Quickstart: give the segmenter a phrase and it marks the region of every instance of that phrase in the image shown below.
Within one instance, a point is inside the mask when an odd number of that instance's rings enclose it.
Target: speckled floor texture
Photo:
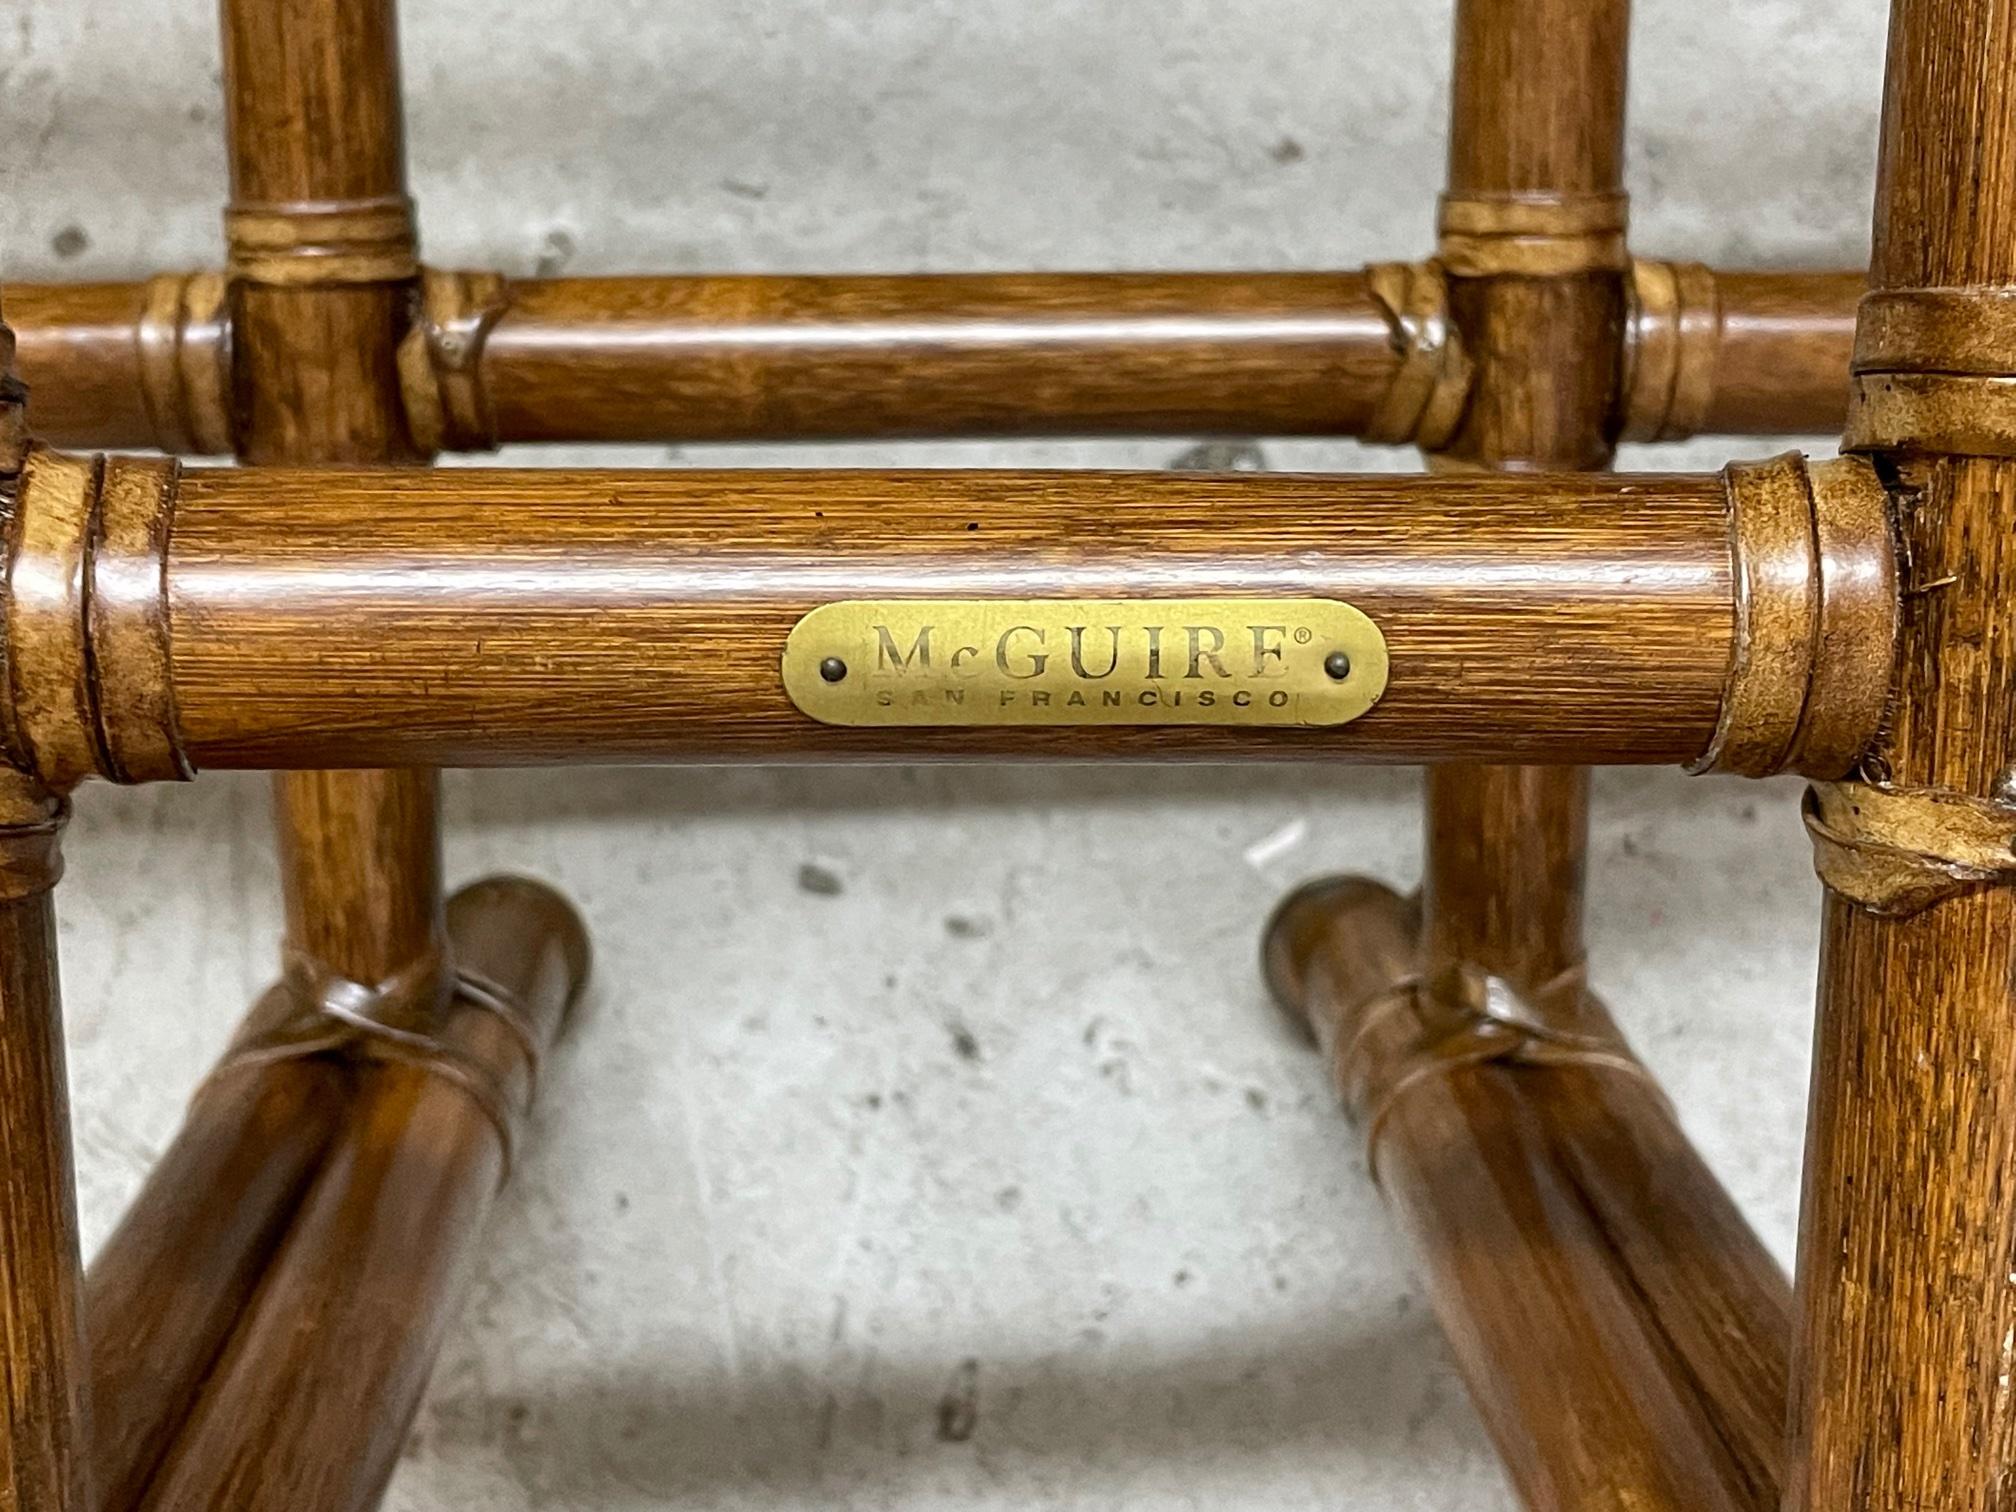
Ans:
[[[456,773],[447,782],[452,873],[528,871],[565,887],[594,929],[597,976],[388,1501],[392,1509],[619,1509],[1509,1509],[1513,1504],[1316,1063],[1265,1002],[1253,963],[1260,924],[1282,891],[1308,875],[1353,868],[1409,885],[1418,863],[1418,777],[1410,771],[1301,767]],[[1444,137],[1449,5],[1405,0],[755,0],[734,6],[633,0],[411,0],[404,6],[413,167],[431,259],[515,271],[1331,267],[1426,250]],[[1792,786],[1617,771],[1598,779],[1592,910],[1595,980],[1745,1208],[1788,1261],[1794,1227],[1818,905]],[[263,779],[207,776],[189,788],[81,793],[61,919],[87,1244],[106,1234],[274,959],[278,892]],[[1733,265],[1852,266],[1865,252],[1884,8],[1794,0],[1640,0],[1631,156],[1639,248]],[[217,260],[222,179],[214,9],[206,0],[12,0],[0,17],[0,277],[110,277]],[[634,464],[1173,465],[1193,443],[690,449],[594,455]],[[1208,454],[1219,463],[1318,470],[1406,464],[1347,445],[1261,441]],[[1627,466],[1709,466],[1777,443],[1733,442],[1627,455]]]

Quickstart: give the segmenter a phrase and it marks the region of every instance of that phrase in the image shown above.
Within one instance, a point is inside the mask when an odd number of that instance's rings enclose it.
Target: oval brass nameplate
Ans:
[[[988,726],[1156,725],[1337,726],[1366,714],[1386,690],[1388,652],[1380,629],[1361,611],[1334,599],[1215,599],[1164,600],[917,600],[836,602],[815,609],[798,622],[787,640],[781,672],[795,707],[822,723],[849,726]]]

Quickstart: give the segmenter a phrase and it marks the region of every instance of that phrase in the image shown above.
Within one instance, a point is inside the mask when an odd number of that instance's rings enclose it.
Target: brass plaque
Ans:
[[[811,611],[792,629],[783,655],[782,678],[796,708],[822,723],[849,726],[1059,726],[1138,725],[1337,726],[1371,710],[1386,689],[1389,657],[1382,633],[1362,611],[1334,599],[1221,599],[1152,600],[912,600],[835,602]]]

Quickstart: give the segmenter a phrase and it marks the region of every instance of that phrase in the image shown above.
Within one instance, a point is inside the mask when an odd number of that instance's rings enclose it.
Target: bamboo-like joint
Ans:
[[[499,273],[421,269],[413,320],[399,353],[399,403],[417,446],[425,452],[483,451],[516,441],[668,441],[986,434],[1344,434],[1441,453],[1468,413],[1475,368],[1447,308],[1451,268],[1435,260],[1376,264],[1359,275],[1001,275],[989,277],[506,280]],[[1840,427],[1859,275],[1715,273],[1696,264],[1632,261],[1618,424],[1626,440],[1671,441],[1702,433],[1801,434]],[[164,274],[143,285],[30,286],[15,290],[26,378],[39,387],[38,434],[75,448],[150,446],[175,455],[220,455],[234,450],[232,317],[223,273]],[[1511,265],[1489,251],[1549,239],[1510,232],[1484,237],[1464,266]],[[299,257],[306,277],[330,260]]]
[[[231,417],[230,330],[226,276],[216,272],[161,274],[148,282],[135,336],[141,397],[161,450],[171,455],[226,455],[234,449]]]
[[[1860,307],[1848,420],[1843,441],[1845,450],[1999,457],[2016,457],[2016,288],[1874,290],[1864,297]]]
[[[20,773],[0,771],[0,905],[16,903],[53,891],[64,873],[61,841],[69,816],[69,803]]]
[[[1816,871],[1831,893],[1876,916],[1895,918],[1913,916],[1939,902],[1987,887],[2016,886],[2016,806],[2001,796],[1985,798],[1938,788],[1902,788],[1885,783],[1814,783],[1805,802],[1805,821],[1814,846]]]
[[[1638,259],[1631,266],[1629,322],[1625,346],[1623,439],[1644,442],[1680,441],[1705,431],[1716,390],[1716,360],[1724,334],[1720,288],[1712,270],[1698,263],[1677,263]]]
[[[1305,1026],[1329,1065],[1339,1098],[1363,1131],[1373,1176],[1378,1177],[1378,1146],[1392,1115],[1405,1097],[1432,1080],[1484,1067],[1575,1067],[1636,1078],[1663,1104],[1664,1093],[1622,1038],[1609,1014],[1589,992],[1585,965],[1579,962],[1549,982],[1527,992],[1467,963],[1454,963],[1429,978],[1411,966],[1386,972],[1355,966],[1353,986],[1343,992],[1328,978],[1314,991],[1310,979],[1337,938],[1362,928],[1381,928],[1396,905],[1385,888],[1358,878],[1335,878],[1311,884],[1284,899],[1263,936],[1263,971],[1276,1005]],[[1416,905],[1407,905],[1403,916],[1418,926]]]
[[[15,372],[16,337],[0,313],[0,478],[11,478],[18,473],[25,459],[29,440],[25,410],[26,390]]]
[[[1474,369],[1449,314],[1447,280],[1439,262],[1375,264],[1367,270],[1368,287],[1386,320],[1400,361],[1363,435],[1367,442],[1414,446],[1426,452],[1437,452],[1453,438],[1468,406]]]
[[[1888,497],[1867,462],[1782,459],[1699,478],[1191,478],[1179,475],[521,473],[199,469],[34,451],[10,521],[0,749],[59,792],[89,774],[124,782],[182,778],[200,765],[267,768],[829,756],[1309,756],[1416,761],[1499,759],[1673,762],[1752,775],[1841,776],[1876,732],[1887,696],[1898,607]],[[778,676],[793,626],[832,602],[947,597],[986,600],[1297,597],[1353,604],[1380,631],[1393,675],[1375,708],[1335,730],[932,721],[852,727],[810,717]]]
[[[1368,1163],[1376,1182],[1381,1138],[1406,1094],[1430,1080],[1490,1064],[1510,1068],[1549,1066],[1578,1068],[1636,1078],[1663,1104],[1664,1093],[1587,990],[1586,967],[1581,962],[1531,992],[1468,963],[1454,963],[1430,979],[1411,974],[1355,1001],[1303,1000],[1303,1007],[1319,1007],[1326,1017],[1312,1027],[1319,1044],[1326,1049],[1340,1098],[1364,1129]],[[1277,989],[1284,1006],[1296,1000]]]
[[[534,1022],[514,990],[465,962],[448,963],[439,953],[422,956],[382,983],[361,983],[341,976],[299,950],[289,952],[283,976],[259,1006],[227,1058],[212,1072],[213,1081],[283,1062],[338,1055],[361,1062],[404,1066],[424,1072],[462,1090],[494,1130],[501,1150],[500,1181],[509,1179],[524,1118],[529,1114],[551,1035]],[[517,1054],[508,1068],[471,1053],[440,1031],[452,1002],[461,1011],[489,1014]],[[565,915],[571,930],[569,953],[584,963],[571,973],[576,982],[585,975],[585,935],[570,911],[555,898],[551,904]]]
[[[1325,1053],[1396,1223],[1419,1253],[1427,1293],[1482,1417],[1526,1506],[1640,1507],[1667,1512],[1760,1512],[1775,1506],[1782,1475],[1790,1297],[1785,1279],[1680,1131],[1667,1098],[1586,986],[1581,962],[1524,993],[1470,965],[1428,966],[1415,904],[1367,878],[1313,881],[1282,902],[1263,938],[1263,968],[1276,1001]]]
[[[169,662],[166,580],[167,543],[179,468],[171,461],[115,457],[79,457],[35,447],[24,468],[7,538],[5,632],[8,696],[0,713],[0,738],[16,765],[60,792],[94,773],[122,783],[187,778],[193,771],[179,745]]]
[[[141,1504],[155,1512],[206,1512],[225,1506],[256,1512],[314,1506],[367,1509],[380,1500],[478,1247],[487,1215],[532,1093],[535,1060],[560,1039],[590,967],[587,934],[575,912],[551,889],[523,879],[497,876],[461,889],[447,905],[448,941],[464,968],[463,988],[428,1025],[431,1046],[454,1059],[369,1067],[354,1078],[355,1093],[330,1121],[325,1099],[305,1117],[335,1126],[326,1155],[309,1148],[299,1196],[246,1193],[285,1224],[238,1228],[226,1242],[205,1234],[215,1267],[241,1286],[251,1262],[264,1270],[237,1309],[210,1309],[202,1330],[186,1324],[163,1342],[176,1388],[137,1429],[172,1427],[173,1434]],[[182,1145],[245,1141],[257,1132],[238,1108],[208,1099],[193,1108]],[[130,1289],[156,1235],[125,1234],[123,1286]],[[487,1102],[458,1071],[482,1078],[503,1106]],[[183,1160],[191,1176],[210,1174],[219,1162]],[[133,1300],[115,1289],[104,1300],[131,1313]],[[226,1166],[222,1180],[243,1190],[248,1178]],[[331,1412],[332,1400],[358,1404],[357,1411]],[[499,1017],[498,1001],[509,1001],[514,1020]],[[176,1273],[180,1254],[162,1259]]]
[[[294,288],[353,286],[404,282],[418,276],[417,243],[411,199],[402,195],[372,200],[235,204],[225,213],[230,278],[235,282]]]
[[[1889,699],[1901,608],[1889,494],[1872,465],[1854,457],[1813,464],[1793,453],[1763,463],[1730,465],[1727,471],[1738,624],[1722,716],[1710,748],[1691,769],[1759,776],[1788,771],[1841,776],[1875,737]]]
[[[1867,452],[1900,489],[1900,552],[1908,572],[1894,703],[1852,782],[1815,788],[1807,811],[1826,892],[1798,1258],[1799,1319],[1785,1512],[1870,1508],[1986,1512],[2007,1506],[2016,1472],[2016,1300],[2006,1239],[2016,1181],[2016,993],[2016,894],[2009,862],[2016,833],[2016,745],[2009,716],[2016,653],[2007,630],[2016,581],[2011,532],[2016,480],[2016,90],[2010,11],[1998,0],[1900,0],[1892,8],[1868,294],[1862,303],[1845,446]]]
[[[1445,194],[1440,201],[1438,260],[1452,276],[1466,278],[1553,278],[1589,273],[1619,273],[1628,269],[1628,197],[1620,191],[1577,194]]]
[[[499,444],[495,410],[482,366],[488,335],[509,308],[510,286],[501,274],[421,270],[419,317],[402,341],[399,356],[401,394],[413,443],[425,454],[494,451]]]

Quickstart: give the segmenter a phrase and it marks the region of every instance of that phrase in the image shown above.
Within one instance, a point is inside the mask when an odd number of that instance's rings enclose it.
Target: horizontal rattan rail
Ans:
[[[495,274],[427,273],[400,366],[406,417],[420,450],[485,450],[515,442],[680,442],[1057,435],[1335,435],[1434,447],[1460,420],[1472,371],[1446,315],[1443,284],[1431,265],[1387,264],[1352,273],[616,278],[509,281]],[[1717,272],[1698,265],[1638,262],[1628,339],[1623,432],[1632,438],[1839,433],[1844,411],[1860,273]],[[59,445],[222,455],[235,447],[230,301],[223,276],[197,273],[131,283],[8,286],[7,305],[40,436]]]
[[[129,780],[213,768],[960,757],[1295,758],[1715,763],[1734,770],[1839,772],[1872,736],[1888,683],[1896,600],[1885,492],[1865,463],[1782,460],[1709,475],[1352,477],[1150,474],[631,472],[210,469],[34,452],[13,509],[8,573],[6,755],[58,787],[92,772]],[[1283,671],[1290,630],[1200,636],[1169,627],[1167,664],[1149,673],[1155,721],[850,726],[809,716],[779,670],[795,626],[823,607],[857,601],[1248,601],[1352,605],[1381,637],[1383,696],[1362,716],[1329,728],[1181,722],[1180,695],[1232,694],[1241,656],[1264,678]],[[1038,671],[1036,654],[1083,656],[1011,619],[998,647],[1004,701]],[[929,667],[929,647],[908,631],[879,652],[893,676]],[[1107,664],[1083,655],[1088,693],[1120,660],[1120,625]]]

